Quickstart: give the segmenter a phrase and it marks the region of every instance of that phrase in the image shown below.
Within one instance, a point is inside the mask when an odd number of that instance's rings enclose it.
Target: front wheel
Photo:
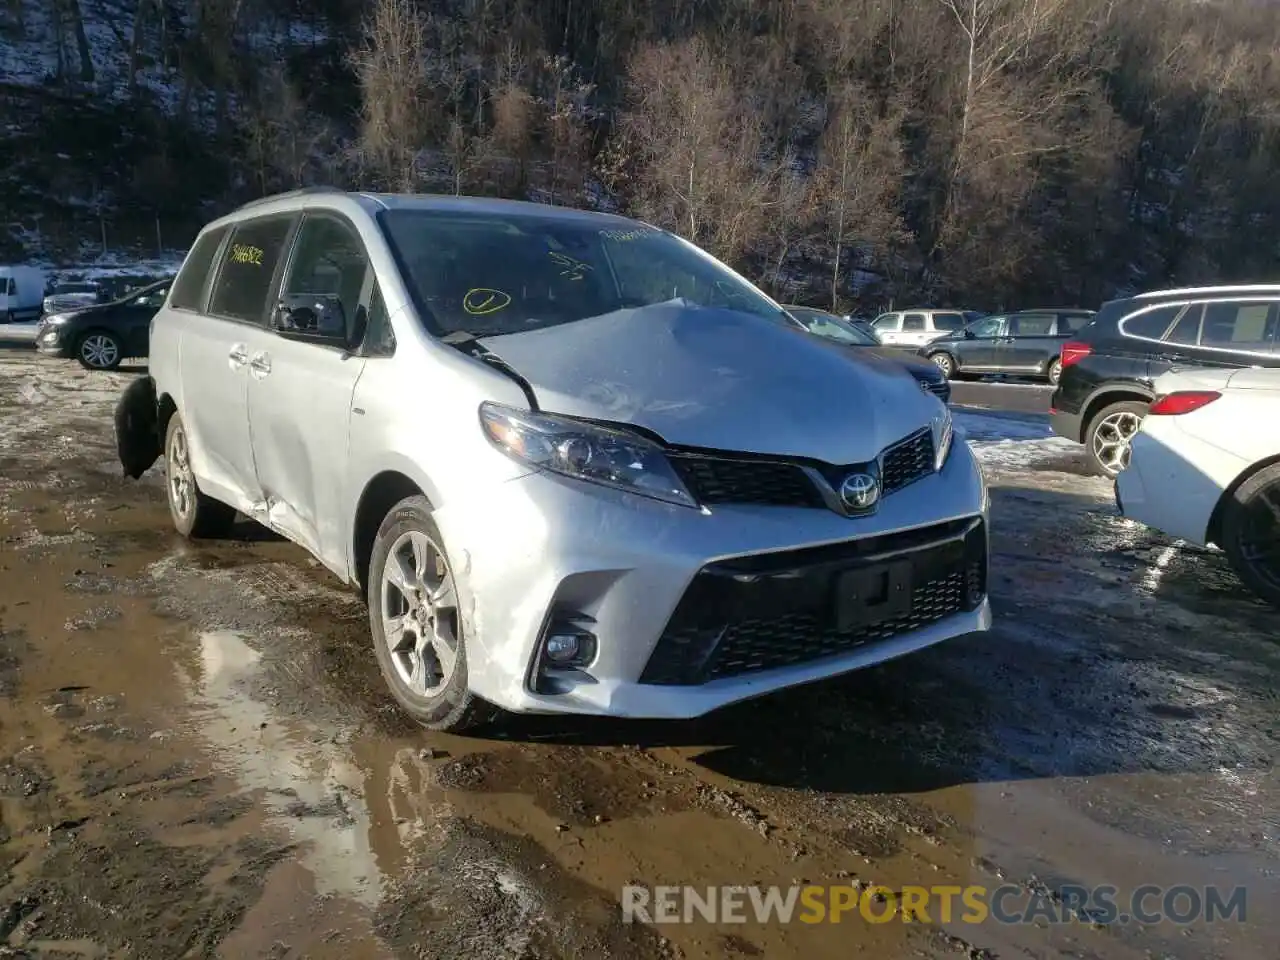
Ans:
[[[1224,504],[1221,531],[1221,545],[1234,571],[1253,592],[1272,605],[1280,607],[1280,464],[1274,464],[1259,471],[1243,483]]]
[[[493,719],[497,710],[469,690],[465,636],[456,577],[425,497],[413,496],[399,502],[388,514],[377,532],[370,563],[367,595],[375,657],[394,698],[409,716],[428,729],[457,732]]]
[[[119,339],[112,333],[100,330],[87,332],[79,341],[76,351],[77,360],[87,369],[108,371],[117,368],[123,358],[123,346]]]
[[[1139,430],[1148,410],[1148,405],[1138,401],[1120,401],[1105,407],[1092,419],[1085,438],[1088,455],[1094,468],[1109,477],[1114,477],[1127,468],[1131,456],[1130,443]]]
[[[947,379],[951,379],[955,373],[955,365],[953,360],[949,354],[940,351],[929,355],[928,359],[933,362]]]
[[[166,484],[171,515],[176,529],[183,537],[192,538],[220,537],[229,532],[235,517],[235,509],[200,492],[191,464],[189,436],[180,416],[175,412],[168,422],[165,444],[166,472]]]

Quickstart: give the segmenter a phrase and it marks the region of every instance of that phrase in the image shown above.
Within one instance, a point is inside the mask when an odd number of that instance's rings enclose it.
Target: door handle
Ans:
[[[234,370],[244,366],[248,362],[247,345],[238,343],[232,346],[228,355],[230,367]]]
[[[251,372],[256,378],[260,379],[268,375],[271,370],[271,364],[269,356],[265,352],[261,352],[254,355],[250,363]]]

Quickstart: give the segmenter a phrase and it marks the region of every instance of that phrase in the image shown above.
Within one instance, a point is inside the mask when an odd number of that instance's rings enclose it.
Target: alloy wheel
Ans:
[[[383,570],[380,594],[383,633],[390,650],[392,664],[400,680],[417,696],[437,695],[448,683],[456,669],[459,643],[457,592],[454,579],[442,549],[427,533],[408,530],[393,543]]]
[[[190,464],[189,447],[184,428],[180,426],[172,432],[167,459],[167,476],[170,500],[176,513],[185,519],[190,516],[195,504],[196,489],[193,471]]]
[[[1275,588],[1280,590],[1280,480],[1270,484],[1255,493],[1248,502],[1238,541],[1238,552],[1240,559],[1251,567],[1255,575]]]
[[[87,365],[101,369],[113,366],[119,358],[119,347],[111,337],[101,334],[91,334],[82,341],[80,349],[81,356]]]
[[[1138,433],[1143,419],[1135,413],[1121,410],[1105,417],[1093,432],[1092,446],[1094,457],[1102,468],[1110,475],[1116,475],[1128,467],[1131,454],[1131,439]]]

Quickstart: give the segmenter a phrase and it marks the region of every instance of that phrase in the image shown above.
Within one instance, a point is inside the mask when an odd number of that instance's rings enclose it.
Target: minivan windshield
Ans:
[[[464,332],[478,337],[495,336],[585,320],[621,310],[665,303],[733,310],[777,320],[782,312],[768,298],[716,261],[671,234],[643,224],[520,213],[401,209],[382,212],[380,220],[414,297],[437,335]]]

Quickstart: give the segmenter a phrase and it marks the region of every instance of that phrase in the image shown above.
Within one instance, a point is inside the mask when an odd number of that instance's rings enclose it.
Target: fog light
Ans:
[[[556,634],[548,637],[546,641],[546,654],[549,660],[555,663],[567,663],[577,658],[581,647],[580,637],[572,634]]]

